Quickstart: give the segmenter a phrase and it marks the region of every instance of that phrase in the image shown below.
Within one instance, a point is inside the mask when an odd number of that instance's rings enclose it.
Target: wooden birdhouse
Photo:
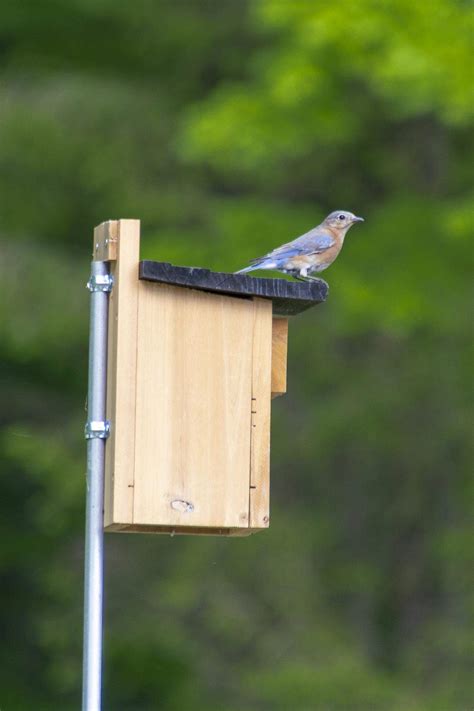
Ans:
[[[306,283],[214,272],[150,261],[140,261],[140,224],[138,220],[107,221],[94,230],[94,260],[109,261],[113,284],[109,299],[107,390],[107,417],[111,431],[106,443],[104,521],[105,531],[245,535],[269,526],[270,423],[271,399],[286,392],[286,373],[288,318],[325,299],[328,287],[322,280]]]

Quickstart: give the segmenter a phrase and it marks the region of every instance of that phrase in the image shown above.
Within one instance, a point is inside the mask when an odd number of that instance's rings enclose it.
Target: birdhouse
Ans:
[[[205,269],[181,267],[155,261],[140,261],[140,224],[138,220],[107,221],[94,230],[94,260],[109,262],[113,283],[109,298],[107,387],[107,417],[110,427],[105,453],[104,521],[105,531],[245,535],[267,528],[270,520],[270,424],[272,399],[286,391],[288,318],[326,299],[327,286],[322,279],[307,283],[214,272]]]

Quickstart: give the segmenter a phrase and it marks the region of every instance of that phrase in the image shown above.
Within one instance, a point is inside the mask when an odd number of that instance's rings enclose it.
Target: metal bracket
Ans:
[[[113,276],[108,274],[103,275],[91,275],[86,287],[92,292],[110,292],[112,289],[114,281]]]
[[[107,439],[110,434],[110,423],[107,419],[106,421],[88,421],[85,426],[85,440],[96,438],[103,439]]]

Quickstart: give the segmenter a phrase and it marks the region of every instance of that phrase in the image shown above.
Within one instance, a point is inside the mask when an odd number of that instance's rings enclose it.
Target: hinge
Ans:
[[[256,408],[257,406],[256,402],[257,398],[253,397],[251,399],[251,424],[252,428],[256,427],[256,419],[257,412]]]

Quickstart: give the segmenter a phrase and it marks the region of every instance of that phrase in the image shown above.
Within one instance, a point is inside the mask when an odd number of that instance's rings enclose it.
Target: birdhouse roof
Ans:
[[[177,266],[168,263],[146,260],[139,262],[139,279],[234,296],[251,297],[259,297],[269,299],[273,302],[273,315],[286,316],[295,315],[313,306],[326,300],[329,288],[326,282],[320,278],[309,282],[291,281],[280,278],[261,278],[240,274],[217,272],[202,268]]]

